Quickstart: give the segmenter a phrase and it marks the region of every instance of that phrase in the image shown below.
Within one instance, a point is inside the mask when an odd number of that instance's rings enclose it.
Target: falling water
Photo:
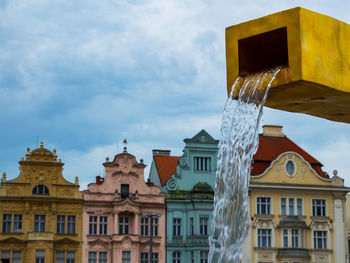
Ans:
[[[209,239],[210,247],[209,259],[211,263],[239,263],[242,258],[242,246],[249,230],[248,193],[251,164],[252,159],[258,147],[258,130],[264,104],[270,87],[280,68],[276,68],[264,72],[250,75],[246,77],[237,77],[225,106],[222,121],[218,158],[218,165],[216,173],[216,179],[214,205],[212,225],[212,233]]]

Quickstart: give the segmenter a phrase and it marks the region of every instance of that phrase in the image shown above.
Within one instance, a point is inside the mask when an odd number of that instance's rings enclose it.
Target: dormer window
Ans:
[[[197,171],[211,171],[211,158],[209,157],[194,157],[194,170]]]
[[[32,190],[32,194],[35,195],[49,195],[49,191],[48,187],[47,187],[43,185],[38,185]]]

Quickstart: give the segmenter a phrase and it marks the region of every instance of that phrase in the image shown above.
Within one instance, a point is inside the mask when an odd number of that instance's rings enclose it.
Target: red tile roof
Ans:
[[[323,165],[317,160],[297,145],[287,137],[273,137],[263,136],[261,133],[259,136],[259,146],[257,151],[253,158],[252,168],[251,171],[251,175],[259,175],[263,173],[270,165],[272,161],[276,159],[280,154],[287,152],[293,152],[297,153],[303,157],[321,177],[327,177],[324,173],[321,168]],[[153,157],[156,165],[161,182],[163,187],[171,177],[171,175],[176,173],[176,168],[178,164],[179,157],[174,156],[154,155]]]
[[[254,175],[262,174],[269,166],[273,160],[274,160],[281,154],[289,151],[297,153],[303,157],[321,177],[326,177],[321,168],[323,165],[317,160],[297,145],[287,137],[273,137],[263,136],[261,133],[259,136],[259,146],[257,151],[253,158],[254,160],[252,167],[251,174]]]
[[[153,158],[155,162],[161,182],[161,183],[163,187],[166,183],[171,177],[171,175],[176,173],[176,168],[180,157],[174,156],[154,155]]]

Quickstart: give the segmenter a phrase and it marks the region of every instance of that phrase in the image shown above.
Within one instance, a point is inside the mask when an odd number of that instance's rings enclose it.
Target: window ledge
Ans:
[[[5,234],[3,235],[9,234],[13,235],[13,234],[17,235],[15,234],[20,235],[25,233],[21,232],[1,232],[0,234]]]
[[[317,252],[327,252],[331,253],[334,251],[331,249],[318,249],[314,248],[309,250],[312,250],[310,251]]]

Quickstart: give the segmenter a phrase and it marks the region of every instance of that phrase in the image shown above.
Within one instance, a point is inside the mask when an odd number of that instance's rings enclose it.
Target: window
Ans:
[[[314,248],[317,249],[327,249],[327,231],[314,231],[313,235],[314,237]]]
[[[284,248],[288,248],[289,247],[288,242],[288,238],[289,240],[288,235],[288,229],[283,229],[283,246]]]
[[[173,254],[173,258],[172,263],[181,263],[181,252],[179,251],[174,251]]]
[[[121,198],[124,199],[127,197],[129,197],[129,184],[121,184]]]
[[[271,247],[271,229],[258,229],[258,247],[264,248]]]
[[[12,254],[12,263],[21,263],[21,251],[13,251]]]
[[[152,221],[152,228],[151,232],[152,230],[152,235],[154,236],[158,236],[158,218],[153,218],[151,219]]]
[[[289,198],[289,203],[288,201],[289,205],[289,215],[294,215],[294,198]]]
[[[196,262],[194,260],[194,251],[191,251],[191,263],[192,263]]]
[[[54,262],[59,263],[65,263],[65,252],[63,251],[56,251],[56,261]]]
[[[15,214],[14,217],[14,219],[13,232],[17,233],[21,233],[22,231],[22,215],[20,214]]]
[[[303,202],[302,198],[297,198],[297,215],[299,216],[303,215]]]
[[[45,232],[45,220],[46,216],[44,215],[35,215],[34,222],[34,232]],[[41,263],[41,261],[39,262]]]
[[[148,253],[141,253],[141,263],[148,263]]]
[[[75,263],[75,252],[73,251],[67,251],[67,258],[66,263]]]
[[[57,218],[57,233],[61,234],[64,233],[65,233],[65,216],[61,215],[58,215]]]
[[[302,216],[303,212],[303,199],[301,198],[281,198],[281,215],[295,215]],[[288,199],[288,203],[287,205],[287,201]]]
[[[297,229],[292,229],[291,232],[292,248],[298,248],[299,246],[299,230]]]
[[[326,216],[326,200],[322,199],[313,199],[312,202],[312,210],[313,216]]]
[[[4,263],[10,263],[10,251],[2,251],[1,254],[1,262]]]
[[[46,186],[42,185],[37,185],[37,186],[33,188],[32,193],[34,195],[49,195],[49,190]]]
[[[122,251],[122,263],[130,263],[130,251]]]
[[[152,263],[158,263],[159,261],[159,254],[157,253],[152,253]]]
[[[173,218],[173,235],[176,236],[180,236],[181,234],[181,218]]]
[[[124,216],[120,216],[119,219],[119,234],[128,234],[129,232],[129,217]]]
[[[89,234],[92,235],[97,235],[97,221],[98,217],[96,216],[90,216],[89,219]]]
[[[194,157],[194,170],[197,171],[211,171],[211,158],[209,157]]]
[[[36,263],[45,263],[45,250],[37,250],[36,253]]]
[[[141,220],[141,236],[147,236],[148,234],[148,218],[144,217],[142,217]]]
[[[190,235],[194,235],[194,219],[192,216],[190,219]]]
[[[68,216],[67,221],[67,233],[70,234],[75,234],[75,233],[76,217],[74,216]]]
[[[302,230],[298,229],[283,229],[283,233],[282,231],[283,237],[283,247],[286,248],[290,247],[293,248],[299,248],[303,246],[303,242],[301,237],[305,234]]]
[[[2,232],[5,233],[9,233],[11,232],[12,216],[11,214],[4,214],[3,217],[3,225]]]
[[[107,252],[99,252],[99,263],[107,263]]]
[[[100,219],[99,232],[100,230],[99,234],[102,235],[107,235],[107,216],[100,216],[99,221]]]
[[[208,218],[206,217],[201,217],[200,220],[200,235],[208,235]]]
[[[289,160],[288,160],[285,165],[286,173],[287,171],[288,176],[293,176],[295,172],[295,165],[293,161]]]
[[[141,217],[141,236],[148,236],[148,218],[146,217]]]
[[[281,215],[286,215],[286,198],[281,198]]]
[[[257,214],[270,214],[271,204],[271,198],[269,197],[257,197]]]
[[[200,263],[208,263],[208,251],[200,251]]]
[[[88,255],[88,263],[97,263],[97,252],[89,252]]]

